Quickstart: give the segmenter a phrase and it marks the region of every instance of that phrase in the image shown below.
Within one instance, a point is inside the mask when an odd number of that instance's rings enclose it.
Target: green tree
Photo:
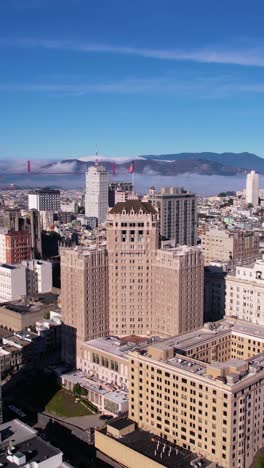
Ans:
[[[75,384],[74,383],[73,390],[73,394],[76,396],[80,396],[81,392],[81,387],[79,383]]]

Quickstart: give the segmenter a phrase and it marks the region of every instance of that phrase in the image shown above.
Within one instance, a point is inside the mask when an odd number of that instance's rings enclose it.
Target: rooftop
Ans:
[[[124,210],[129,215],[132,210],[135,214],[139,214],[141,211],[142,213],[143,214],[157,214],[157,212],[153,206],[150,203],[141,201],[136,199],[131,199],[133,200],[128,200],[125,202],[119,202],[110,210],[110,214],[122,214]]]
[[[92,347],[104,352],[118,356],[123,358],[127,357],[128,352],[132,350],[140,344],[143,345],[143,344],[147,345],[153,342],[154,340],[149,338],[135,337],[137,336],[119,338],[114,336],[105,337],[99,338],[85,342],[84,345]]]
[[[198,456],[191,452],[163,440],[149,432],[137,428],[136,430],[124,436],[118,440],[119,443],[126,446],[135,451],[140,453],[145,456],[168,468],[187,468],[193,460],[197,460]],[[203,459],[203,467],[207,467],[212,463],[207,460]],[[106,433],[106,428],[101,431]],[[115,421],[114,421],[110,423],[111,427]],[[119,420],[119,424],[121,424],[121,420]],[[129,421],[128,419],[123,421]]]

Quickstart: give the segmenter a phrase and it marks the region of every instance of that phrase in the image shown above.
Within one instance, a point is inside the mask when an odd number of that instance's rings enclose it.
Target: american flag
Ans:
[[[132,174],[133,172],[134,174],[134,161],[132,161],[128,169],[128,172]]]

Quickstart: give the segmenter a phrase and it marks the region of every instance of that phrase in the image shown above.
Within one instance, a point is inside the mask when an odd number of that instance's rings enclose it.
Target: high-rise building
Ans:
[[[226,319],[203,327],[195,331],[141,347],[129,353],[129,418],[136,423],[140,429],[151,432],[153,437],[161,438],[165,442],[189,450],[212,461],[217,465],[225,468],[250,467],[256,454],[263,446],[264,428],[263,423],[264,401],[264,327],[237,320]]]
[[[108,334],[108,258],[106,250],[102,247],[84,247],[78,246],[73,249],[69,248],[61,248],[60,252],[61,258],[61,301],[63,326],[62,355],[64,361],[80,368],[80,360],[82,359],[81,348],[82,343]]]
[[[159,233],[158,218],[156,210],[150,203],[146,203],[135,199],[118,203],[112,208],[108,216],[107,225],[107,247],[109,259],[109,321],[110,333],[114,335],[148,335],[152,334],[154,316],[153,301],[153,287],[152,274],[153,262],[158,247]]]
[[[255,207],[258,206],[259,202],[259,176],[255,171],[251,171],[247,176],[246,187],[246,199],[247,203],[251,204]]]
[[[216,261],[236,263],[237,262],[244,262],[248,260],[253,261],[259,256],[259,236],[257,233],[250,231],[243,231],[241,230],[231,231],[224,229],[213,228],[200,235],[202,252],[204,256],[206,265]]]
[[[188,192],[182,188],[176,187],[162,187],[160,192],[157,192],[155,188],[152,186],[147,195],[144,196],[144,200],[150,202],[157,210],[159,214],[160,228],[160,234],[163,239],[175,240],[176,246],[181,245],[186,245],[195,246],[197,243],[197,199],[195,194]]]
[[[226,293],[225,316],[234,316],[240,319],[254,323],[264,325],[264,259],[258,259],[255,263],[241,266],[237,266],[235,271],[229,273],[226,278]]]
[[[200,249],[196,247],[180,246],[182,247],[167,249],[161,249],[157,251],[157,255],[154,261],[154,272],[153,277],[154,287],[153,291],[155,308],[154,333],[161,336],[168,336],[181,334],[194,329],[201,327],[203,323],[204,276],[204,266],[203,257]]]
[[[27,295],[36,294],[46,293],[51,291],[52,287],[52,263],[47,261],[38,260],[32,259],[34,260],[24,261],[22,262],[22,266],[26,271],[27,291]]]
[[[37,189],[29,191],[28,196],[28,200],[29,210],[34,209],[41,211],[60,211],[60,191],[51,189]]]
[[[96,217],[98,220],[98,224],[104,223],[106,220],[108,209],[108,176],[107,172],[103,166],[97,164],[90,167],[86,173],[86,182],[85,205],[85,213],[86,217]]]
[[[204,268],[204,322],[213,322],[218,320],[223,319],[225,312],[225,305],[226,283],[226,276],[228,272],[228,267],[229,263],[217,262],[213,262]]]

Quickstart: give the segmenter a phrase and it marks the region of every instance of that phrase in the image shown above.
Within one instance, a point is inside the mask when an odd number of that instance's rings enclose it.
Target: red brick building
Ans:
[[[32,258],[31,243],[31,236],[29,232],[23,231],[9,231],[5,236],[6,240],[5,245],[6,243],[6,263],[14,264],[22,262],[24,260],[28,260]]]

